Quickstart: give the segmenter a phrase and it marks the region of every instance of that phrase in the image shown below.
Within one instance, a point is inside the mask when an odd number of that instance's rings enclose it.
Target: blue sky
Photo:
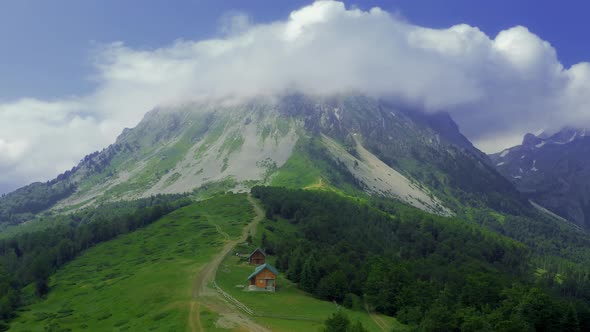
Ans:
[[[45,181],[72,167],[85,155],[108,146],[124,128],[135,126],[145,113],[156,106],[202,98],[236,96],[246,97],[295,89],[311,93],[329,93],[352,91],[397,98],[423,112],[448,111],[475,146],[486,152],[494,152],[519,143],[525,133],[558,129],[564,126],[590,126],[590,44],[588,40],[590,3],[586,1],[497,0],[493,1],[456,0],[329,1],[229,0],[225,1],[103,0],[0,0],[0,193],[33,181]],[[233,22],[232,29],[223,29]]]
[[[257,23],[286,19],[291,11],[310,3],[310,1],[245,0],[183,0],[175,1],[153,0],[56,0],[52,1],[32,0],[3,0],[0,4],[0,102],[22,97],[57,98],[65,95],[85,93],[93,88],[91,58],[90,52],[97,43],[107,43],[121,41],[134,48],[155,48],[168,45],[177,39],[201,39],[216,36],[219,32],[219,21],[224,14],[238,11],[246,13]],[[361,1],[355,0],[346,3],[364,9],[378,6],[390,12],[398,12],[412,23],[435,28],[445,28],[458,23],[466,23],[478,27],[489,35],[494,36],[501,30],[517,25],[522,25],[549,42],[557,49],[559,58],[565,66],[590,59],[590,45],[588,41],[590,2],[582,0],[550,1],[526,0],[504,0],[484,1],[462,0],[403,0],[381,1],[373,0]]]

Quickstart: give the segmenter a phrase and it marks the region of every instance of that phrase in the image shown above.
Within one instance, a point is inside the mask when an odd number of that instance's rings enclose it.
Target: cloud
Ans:
[[[493,152],[518,141],[525,132],[556,128],[567,125],[590,125],[590,63],[581,63],[565,69],[559,61],[556,49],[523,26],[512,27],[491,38],[476,27],[461,24],[445,29],[432,29],[412,24],[397,15],[375,8],[366,11],[334,1],[319,1],[291,13],[287,20],[257,25],[241,12],[220,18],[220,37],[206,40],[178,40],[162,48],[145,50],[133,49],[118,41],[95,49],[96,90],[88,95],[45,101],[28,98],[0,105],[0,184],[19,178],[21,183],[48,178],[72,166],[85,154],[108,145],[124,127],[134,126],[146,111],[157,105],[204,97],[243,96],[278,93],[294,89],[309,93],[322,94],[350,91],[398,98],[424,112],[449,111],[464,132],[480,148]]]

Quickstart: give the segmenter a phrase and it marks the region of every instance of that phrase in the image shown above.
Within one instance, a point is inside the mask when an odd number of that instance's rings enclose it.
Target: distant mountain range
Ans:
[[[518,189],[537,203],[558,215],[586,228],[590,228],[590,130],[571,128],[565,128],[554,134],[543,133],[537,136],[532,134],[525,135],[522,144],[489,156],[499,172],[515,184]]]

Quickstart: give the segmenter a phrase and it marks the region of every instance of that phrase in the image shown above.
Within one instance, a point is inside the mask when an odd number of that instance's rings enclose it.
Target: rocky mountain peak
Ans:
[[[315,96],[296,94],[236,101],[213,101],[189,103],[173,107],[157,108],[149,112],[135,128],[125,129],[114,144],[102,151],[90,155],[72,171],[50,183],[22,189],[0,200],[0,222],[14,211],[19,211],[19,218],[12,217],[11,222],[22,222],[34,212],[52,208],[69,208],[73,206],[91,206],[102,202],[149,197],[153,195],[218,190],[246,190],[257,183],[304,188],[325,187],[364,191],[370,194],[394,197],[427,211],[444,215],[452,215],[454,196],[475,197],[500,210],[510,207],[518,193],[490,164],[489,158],[475,147],[461,134],[457,125],[447,113],[429,114],[391,101],[358,94],[351,93],[328,96]],[[40,209],[21,208],[18,202],[27,200],[32,190],[43,199]],[[46,195],[55,192],[60,195]]]
[[[524,137],[522,143],[523,146],[533,146],[539,144],[543,139],[531,133],[527,133]]]
[[[554,133],[546,132],[538,135],[526,134],[521,145],[506,149],[500,153],[489,155],[497,170],[516,185],[518,189],[530,198],[556,214],[586,227],[590,227],[590,140],[585,139],[590,131],[583,128],[566,127]]]

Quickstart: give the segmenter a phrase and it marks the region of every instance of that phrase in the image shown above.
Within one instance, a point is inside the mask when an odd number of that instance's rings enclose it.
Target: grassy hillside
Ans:
[[[11,331],[51,331],[64,329],[94,331],[128,330],[133,331],[182,331],[186,329],[194,275],[222,246],[227,235],[218,232],[216,225],[231,237],[237,236],[243,227],[253,216],[252,210],[244,195],[228,195],[217,197],[177,210],[148,227],[94,247],[56,273],[51,279],[51,290],[46,299],[25,308],[11,325]]]
[[[253,311],[257,316],[254,320],[273,331],[318,331],[322,328],[324,320],[337,310],[343,310],[353,322],[358,321],[369,331],[383,331],[365,310],[360,308],[356,310],[350,310],[331,302],[317,299],[297,288],[297,285],[290,281],[281,273],[278,278],[277,283],[278,287],[276,293],[256,292],[247,292],[236,285],[246,285],[246,277],[255,269],[245,261],[235,256],[228,256],[221,265],[217,275],[217,282],[219,286]],[[393,318],[382,315],[376,315],[379,322],[389,331],[404,331],[405,327]],[[246,252],[246,249],[238,249],[238,252]],[[273,256],[269,260],[274,263]]]
[[[345,166],[334,160],[330,153],[319,138],[300,138],[291,156],[283,166],[277,169],[270,179],[270,184],[273,186],[299,189],[303,188],[324,189],[329,189],[336,192],[342,192],[363,196],[362,186],[348,170]]]
[[[239,238],[244,227],[254,216],[253,210],[245,195],[226,194],[181,208],[146,227],[93,247],[57,271],[50,279],[50,290],[45,299],[35,298],[32,286],[25,290],[33,303],[20,309],[17,317],[9,324],[12,331],[189,331],[188,320],[196,274],[219,252],[227,241]],[[264,317],[251,317],[256,322],[275,331],[320,330],[323,321],[340,307],[332,302],[319,300],[298,289],[294,284],[281,275],[279,280],[280,288],[276,294],[246,293],[234,285],[242,283],[253,267],[239,263],[236,257],[229,255],[218,270],[218,284]],[[223,316],[201,305],[200,310],[200,324],[206,331],[236,330],[236,326],[218,326]],[[362,308],[356,311],[344,309],[353,321],[360,321],[371,331],[382,331],[377,324]],[[380,315],[375,318],[389,330],[393,327],[404,327],[390,317]],[[238,251],[251,249],[251,247],[238,247]]]

